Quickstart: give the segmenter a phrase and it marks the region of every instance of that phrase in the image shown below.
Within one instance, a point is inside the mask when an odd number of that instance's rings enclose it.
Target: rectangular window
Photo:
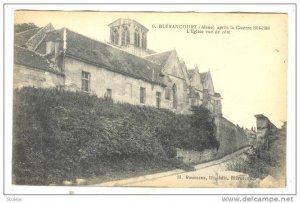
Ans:
[[[157,108],[160,108],[161,100],[161,92],[156,92],[156,104]]]
[[[166,88],[165,91],[165,98],[166,100],[170,100],[171,98],[171,89],[170,88]]]
[[[112,89],[107,89],[106,96],[107,98],[112,99]]]
[[[142,87],[140,87],[140,103],[145,103],[146,101],[146,89]]]
[[[88,72],[82,71],[82,83],[81,87],[82,91],[90,92],[88,91],[90,91],[90,73]]]

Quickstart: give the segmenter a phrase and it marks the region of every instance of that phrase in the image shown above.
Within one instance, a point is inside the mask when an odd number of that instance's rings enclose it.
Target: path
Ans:
[[[243,174],[231,171],[225,171],[224,164],[222,164],[240,155],[249,149],[249,147],[244,148],[239,150],[220,159],[200,164],[195,166],[196,171],[187,172],[183,170],[179,169],[174,170],[160,173],[152,174],[144,176],[136,177],[126,179],[107,182],[91,185],[94,186],[138,186],[161,187],[217,187],[229,187],[233,186],[237,184],[242,184],[244,183],[236,180],[232,180],[232,177],[246,176]]]

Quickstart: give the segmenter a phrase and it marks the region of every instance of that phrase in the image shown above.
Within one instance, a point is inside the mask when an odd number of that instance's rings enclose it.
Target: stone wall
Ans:
[[[201,152],[192,150],[178,149],[178,148],[176,149],[177,153],[177,158],[182,160],[184,163],[193,164],[198,164],[202,163],[215,159],[217,152],[217,150],[215,149],[207,149]]]
[[[240,149],[249,145],[247,137],[243,130],[226,119],[222,117],[215,119],[216,129],[216,134],[217,138],[220,143],[219,149],[207,149],[201,152],[192,150],[177,149],[177,158],[183,160],[183,162],[190,164],[197,164],[201,163],[220,158],[237,151]]]
[[[257,126],[257,140],[256,147],[262,145],[266,143],[268,139],[268,135],[271,134],[276,134],[276,133],[278,129],[267,117],[262,114],[257,114],[256,116],[255,114]]]
[[[172,86],[175,85],[176,87],[176,93],[177,107],[176,112],[178,113],[185,114],[190,112],[190,106],[189,99],[187,93],[187,86],[185,80],[169,75],[170,78],[172,82]],[[173,106],[173,93],[171,93],[171,99],[170,101],[172,105],[171,107]],[[169,87],[171,90],[172,91],[172,87]],[[173,108],[169,108],[171,109]]]
[[[145,81],[138,79],[133,78],[128,76],[113,72],[104,68],[99,67],[71,58],[67,57],[65,60],[65,65],[64,69],[66,77],[65,82],[65,89],[73,91],[81,90],[82,76],[82,71],[90,73],[90,92],[100,97],[104,97],[108,89],[112,89],[112,99],[117,102],[121,102],[128,103],[135,105],[144,105],[156,107],[156,93],[159,92],[161,93],[161,108],[172,109],[172,101],[165,99],[165,88],[159,85],[155,85]],[[140,104],[140,88],[142,87],[146,89],[146,100],[144,104]]]
[[[244,130],[230,122],[230,121],[223,117],[220,117],[215,119],[215,123],[217,128],[216,131],[217,140],[221,143],[218,150],[217,157],[222,157],[226,155],[234,152],[240,149],[249,145],[247,137],[244,131]]]
[[[64,77],[62,74],[58,74],[50,71],[34,68],[33,68],[26,66],[15,64],[14,67],[14,89],[19,88],[25,87],[26,86],[30,86],[40,88],[49,88],[62,87],[64,84]]]

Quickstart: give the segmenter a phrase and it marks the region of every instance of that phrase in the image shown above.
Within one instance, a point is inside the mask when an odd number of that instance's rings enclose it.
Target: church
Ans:
[[[25,86],[31,86],[43,88],[60,88],[71,91],[81,91],[101,97],[111,98],[115,102],[129,103],[135,105],[143,105],[168,109],[174,112],[184,114],[190,112],[191,106],[204,106],[217,116],[222,116],[221,95],[214,90],[212,77],[210,72],[199,72],[199,68],[188,69],[183,59],[180,59],[175,49],[159,53],[148,48],[147,37],[148,29],[138,22],[132,19],[120,18],[109,24],[110,31],[109,36],[109,42],[99,41],[66,28],[56,29],[50,23],[44,27],[31,29],[15,34],[14,41],[14,88],[21,88]]]

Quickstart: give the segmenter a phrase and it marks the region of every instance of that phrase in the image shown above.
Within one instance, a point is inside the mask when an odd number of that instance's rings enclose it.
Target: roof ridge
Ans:
[[[125,53],[140,59],[144,60],[148,62],[151,62],[153,64],[158,65],[158,64],[144,58],[145,57],[140,57],[135,55],[120,48],[109,43],[108,44],[105,40],[104,42],[88,36],[84,35],[80,33],[64,27],[66,30],[72,32],[81,36],[87,38],[96,42],[101,43],[103,44],[111,47]],[[67,37],[68,39],[68,34]]]
[[[48,60],[45,56],[45,55],[39,53],[32,50],[28,49],[27,48],[16,45],[15,46],[17,47],[30,52],[36,55],[37,56],[39,56],[46,60],[47,63],[51,64],[52,62]]]

